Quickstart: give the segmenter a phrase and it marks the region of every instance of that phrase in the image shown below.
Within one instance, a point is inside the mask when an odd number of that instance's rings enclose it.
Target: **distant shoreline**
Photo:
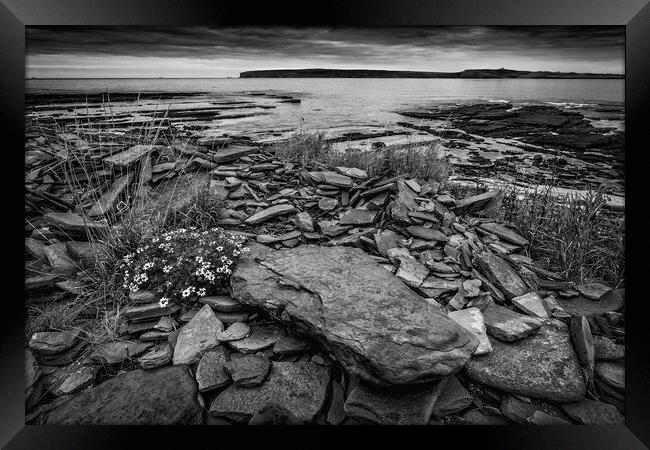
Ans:
[[[277,70],[257,70],[241,72],[239,78],[449,78],[472,79],[603,79],[623,79],[625,74],[608,74],[540,71],[523,71],[504,69],[470,69],[459,72],[435,72],[413,71],[372,70],[362,69],[357,70],[339,69],[279,69]]]

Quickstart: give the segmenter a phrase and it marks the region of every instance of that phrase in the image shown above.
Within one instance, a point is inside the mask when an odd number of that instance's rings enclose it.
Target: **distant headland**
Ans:
[[[579,73],[571,72],[525,71],[505,69],[469,69],[458,72],[437,72],[380,70],[357,69],[359,70],[311,68],[311,69],[254,70],[241,72],[239,78],[487,78],[538,78],[561,79],[624,79],[624,74]]]

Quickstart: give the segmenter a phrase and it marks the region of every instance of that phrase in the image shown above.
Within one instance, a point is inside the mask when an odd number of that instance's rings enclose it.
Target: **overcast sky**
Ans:
[[[615,73],[624,73],[624,27],[440,27],[377,28],[203,27],[26,27],[26,76],[58,78],[165,77],[237,77],[241,71],[260,69],[334,68],[440,71],[458,71],[475,68]]]

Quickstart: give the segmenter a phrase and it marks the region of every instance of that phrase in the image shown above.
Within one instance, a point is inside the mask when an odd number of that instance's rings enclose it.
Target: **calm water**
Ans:
[[[69,93],[88,92],[206,92],[205,100],[227,100],[251,91],[271,91],[290,94],[303,100],[300,104],[280,104],[270,115],[247,118],[236,123],[240,126],[258,128],[280,127],[292,128],[304,127],[314,129],[361,124],[382,125],[405,119],[394,111],[441,103],[457,103],[495,101],[506,101],[518,104],[537,104],[552,103],[562,107],[589,110],[602,105],[622,105],[624,101],[624,79],[600,80],[499,79],[334,79],[328,78],[274,79],[94,79],[26,80],[26,92],[65,92]]]

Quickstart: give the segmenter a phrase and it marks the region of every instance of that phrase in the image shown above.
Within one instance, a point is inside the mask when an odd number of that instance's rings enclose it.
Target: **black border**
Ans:
[[[0,122],[5,130],[2,141],[8,169],[2,172],[4,207],[17,236],[24,225],[18,218],[23,207],[19,195],[12,195],[23,182],[23,172],[11,171],[10,167],[20,167],[24,132],[24,25],[327,25],[331,26],[440,25],[624,25],[626,29],[626,215],[627,292],[626,323],[628,332],[626,366],[626,426],[521,427],[430,427],[410,428],[364,427],[308,428],[306,434],[280,428],[248,431],[206,427],[190,429],[178,427],[46,427],[24,426],[23,370],[23,304],[4,285],[2,336],[0,349],[3,364],[0,381],[3,394],[0,404],[0,444],[12,449],[87,448],[117,448],[146,445],[159,448],[182,445],[199,446],[195,435],[203,435],[211,446],[226,445],[224,437],[234,438],[247,447],[255,435],[283,446],[295,441],[307,446],[329,443],[340,433],[365,432],[381,439],[390,438],[410,446],[412,441],[404,441],[405,432],[421,433],[424,445],[451,445],[455,447],[470,443],[484,448],[513,449],[640,449],[650,445],[649,409],[650,401],[650,358],[647,335],[648,301],[642,282],[646,267],[639,263],[649,253],[643,213],[647,207],[645,178],[650,170],[647,119],[650,107],[650,6],[646,0],[442,0],[423,2],[408,0],[360,0],[314,4],[271,1],[256,5],[248,1],[170,0],[2,0],[0,7],[0,47],[1,81]],[[21,293],[21,267],[5,257],[6,266],[17,271],[16,276],[3,273]],[[22,241],[9,238],[4,243],[16,243],[16,255],[22,254]]]

